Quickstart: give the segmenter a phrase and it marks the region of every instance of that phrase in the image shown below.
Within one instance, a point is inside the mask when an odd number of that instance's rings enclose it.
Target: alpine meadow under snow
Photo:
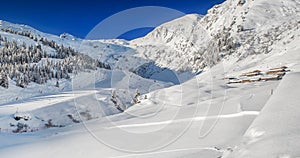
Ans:
[[[105,40],[89,40],[77,38],[67,33],[57,36],[41,32],[29,26],[0,21],[0,156],[4,158],[48,158],[117,157],[200,158],[293,158],[300,157],[300,89],[300,0],[228,0],[211,8],[205,16],[190,14],[161,25],[144,37],[130,41],[117,39]]]

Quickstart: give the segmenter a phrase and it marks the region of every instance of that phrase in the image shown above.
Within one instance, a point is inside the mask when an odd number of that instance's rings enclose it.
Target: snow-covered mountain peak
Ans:
[[[200,19],[204,16],[197,14],[188,14],[186,15],[181,17],[173,20],[169,22],[165,23],[158,27],[158,28],[163,27],[171,27],[175,28],[176,26],[185,25],[191,24],[195,24],[200,21]]]
[[[294,19],[300,15],[300,2],[298,1],[289,0],[285,1],[279,0],[270,1],[266,0],[227,0],[222,4],[216,6],[209,10],[207,15],[203,20],[202,24],[206,25],[211,31],[216,30],[222,26],[226,27],[230,27],[235,30],[240,25],[246,29],[267,29],[275,25],[278,25],[284,21],[288,21]]]
[[[189,14],[187,15],[179,18],[166,23],[161,25],[154,29],[154,30],[144,37],[131,41],[131,43],[136,44],[143,44],[155,42],[160,43],[158,42],[163,42],[170,43],[173,37],[176,36],[182,36],[182,38],[189,38],[191,33],[193,33],[193,29],[199,22],[202,16],[197,14]]]
[[[38,36],[39,35],[43,33],[35,29],[30,26],[23,24],[16,24],[1,20],[0,21],[0,29],[9,29],[15,31],[30,32]]]
[[[72,40],[73,41],[77,39],[78,38],[68,33],[64,33],[59,36],[61,39],[65,39]]]
[[[279,36],[286,36],[288,31],[299,25],[297,20],[300,16],[300,1],[290,0],[285,1],[279,0],[270,1],[266,0],[228,0],[223,3],[215,6],[203,17],[194,14],[185,16],[174,20],[158,27],[146,36],[142,38],[131,41],[131,45],[137,49],[141,57],[155,61],[157,65],[175,70],[183,71],[187,70],[192,71],[202,71],[205,67],[214,65],[230,55],[240,60],[245,58],[250,55],[265,53],[279,53],[270,47],[274,46],[274,40]]]

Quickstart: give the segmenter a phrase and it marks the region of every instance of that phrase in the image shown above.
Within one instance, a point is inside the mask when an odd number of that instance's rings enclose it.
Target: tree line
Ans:
[[[70,47],[66,47],[58,44],[52,40],[51,41],[44,37],[39,40],[38,41],[37,36],[32,35],[31,33],[14,31],[10,29],[1,29],[3,31],[27,37],[36,41],[36,45],[29,45],[25,43],[19,44],[14,40],[10,41],[5,37],[0,36],[0,86],[7,88],[9,87],[9,79],[15,82],[17,86],[24,88],[31,82],[34,82],[40,84],[44,84],[48,81],[54,79],[58,80],[63,79],[70,79],[70,74],[76,74],[79,72],[84,71],[88,69],[93,70],[100,68],[110,69],[110,66],[107,64],[94,59],[73,49]],[[55,51],[55,53],[47,52],[43,46],[47,46],[53,48]]]

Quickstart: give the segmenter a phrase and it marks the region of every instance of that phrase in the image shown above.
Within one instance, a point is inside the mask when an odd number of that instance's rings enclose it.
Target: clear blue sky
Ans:
[[[64,0],[43,0],[39,1],[35,0],[8,0],[4,1],[1,1],[0,8],[0,19],[11,22],[29,25],[41,31],[58,35],[64,32],[72,34],[78,37],[84,38],[90,31],[93,28],[104,19],[118,12],[135,7],[148,6],[159,6],[171,8],[186,13],[196,13],[204,15],[210,7],[216,4],[222,3],[225,0],[105,0],[73,0],[68,1]],[[132,39],[140,36],[149,32],[151,28],[139,29],[122,35],[121,38]]]

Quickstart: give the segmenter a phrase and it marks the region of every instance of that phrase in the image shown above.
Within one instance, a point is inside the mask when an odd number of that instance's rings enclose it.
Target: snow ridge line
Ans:
[[[202,150],[200,151],[205,150],[209,150],[217,152],[222,152],[220,151],[215,148],[205,147],[207,148],[188,148],[178,149],[170,150],[160,151],[147,153],[139,154],[133,154],[120,156],[112,157],[110,158],[121,158],[132,157],[141,156],[152,155],[166,153],[170,153],[179,152],[186,151],[195,150],[197,151]]]
[[[241,116],[258,116],[260,112],[256,111],[242,111],[242,112],[231,114],[222,115],[216,116],[203,116],[190,118],[177,120],[171,120],[159,122],[146,123],[140,124],[135,124],[121,125],[112,127],[108,127],[107,129],[122,128],[139,127],[155,126],[158,125],[164,125],[172,123],[180,123],[188,121],[202,121],[208,119],[212,119],[221,118],[225,119],[229,118],[233,118]]]

